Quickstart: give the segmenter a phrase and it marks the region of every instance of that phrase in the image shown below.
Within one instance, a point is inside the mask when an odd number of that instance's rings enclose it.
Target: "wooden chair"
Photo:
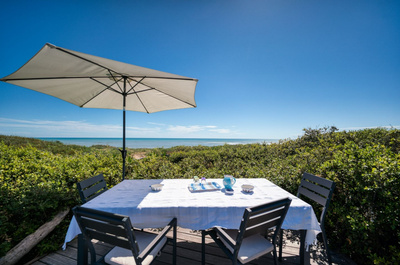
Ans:
[[[91,264],[116,264],[149,265],[156,258],[168,241],[172,241],[173,245],[173,264],[176,264],[176,232],[177,219],[173,218],[167,226],[158,234],[149,233],[133,229],[131,222],[129,217],[112,213],[76,206],[72,210],[83,235],[80,239],[78,255],[78,264],[81,259],[79,256],[84,257],[83,263],[87,261],[87,247],[82,249],[81,245],[86,245],[90,252]],[[96,239],[116,246],[104,256],[96,260],[96,252],[91,240]],[[167,238],[166,234],[173,228],[173,239]],[[80,254],[79,251],[85,252]]]
[[[84,203],[85,203],[92,199],[96,197],[107,190],[107,185],[105,180],[103,174],[99,174],[99,175],[93,177],[82,181],[77,183],[77,188],[83,204]]]
[[[300,198],[303,196],[310,199],[315,202],[319,204],[323,207],[322,212],[320,218],[320,224],[323,242],[325,247],[328,259],[329,264],[332,264],[331,256],[330,252],[328,248],[327,236],[326,236],[324,224],[328,207],[334,191],[335,186],[335,182],[305,172],[303,175],[299,188],[298,187],[297,197]],[[282,239],[283,233],[281,229],[279,256],[280,261],[282,257]]]
[[[291,198],[286,198],[261,205],[245,209],[242,221],[239,230],[227,230],[220,227],[215,227],[211,230],[202,232],[202,261],[205,265],[205,235],[210,235],[213,239],[231,260],[233,264],[245,264],[268,253],[273,252],[275,265],[277,263],[276,242],[278,233],[283,222],[291,202]],[[269,228],[276,228],[274,229],[271,241],[266,238]]]

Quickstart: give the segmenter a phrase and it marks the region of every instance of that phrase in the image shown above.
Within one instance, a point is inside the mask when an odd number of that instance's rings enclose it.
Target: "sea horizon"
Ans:
[[[126,138],[126,148],[168,148],[176,146],[218,146],[227,144],[230,145],[261,143],[271,143],[278,142],[280,139],[257,139],[235,138]],[[91,147],[89,146],[99,145],[110,146],[119,148],[123,147],[122,138],[82,137],[35,137],[38,139],[46,141],[58,141],[64,144],[77,145]]]

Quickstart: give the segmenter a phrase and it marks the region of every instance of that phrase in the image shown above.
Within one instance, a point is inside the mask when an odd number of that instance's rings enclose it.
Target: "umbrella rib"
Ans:
[[[121,81],[122,78],[121,78],[117,81],[115,76],[113,75],[109,69],[107,69],[109,73],[112,77],[115,82],[114,84],[118,84],[117,85],[119,88],[122,94],[123,92],[124,94],[123,87],[122,89],[118,82]]]
[[[18,81],[37,80],[42,80],[61,79],[84,79],[89,77],[87,76],[77,76],[63,77],[59,76],[61,77],[41,77],[21,78],[1,78],[0,81],[6,82],[11,81]],[[182,78],[162,77],[156,77],[158,76],[150,77],[146,76],[146,78],[159,79],[165,79],[180,80],[193,81],[197,81],[197,79],[189,78]],[[143,78],[143,76],[133,76],[121,74],[117,73],[118,75],[125,76],[130,79],[135,78]],[[110,77],[102,76],[91,76],[91,78],[108,78]],[[105,68],[108,70],[110,69]]]
[[[196,106],[190,103],[180,99],[167,93],[160,90],[156,88],[150,86],[145,83],[141,82],[148,77],[144,77],[139,81],[137,81],[131,78],[130,79],[136,82],[138,82],[132,87],[131,85],[131,89],[130,89],[127,94],[129,95],[136,94],[140,101],[140,96],[139,98],[138,93],[144,92],[152,90],[155,90],[174,99],[184,103],[190,106],[195,107],[197,107]],[[135,91],[134,88],[136,85],[141,84],[144,86],[148,87],[148,89],[139,91]],[[132,90],[135,92],[132,93],[128,93]],[[141,104],[144,106],[143,102],[141,100]],[[149,78],[154,78],[152,77],[151,77]]]
[[[104,92],[105,90],[109,90],[119,94],[123,94],[122,93],[99,81],[93,78],[89,78],[92,80],[104,86],[105,88],[94,96],[92,97],[81,105],[79,106],[82,107],[84,106],[94,99]]]
[[[156,88],[150,86],[146,84],[141,82],[144,78],[139,82],[143,85],[149,88],[149,89],[141,91],[137,91],[137,92],[131,94],[138,94],[139,92],[143,92],[151,90],[155,90],[163,94],[175,99],[176,100],[177,100],[186,104],[193,107],[195,107],[197,106],[190,103],[180,99],[172,95],[162,91]]]
[[[145,109],[146,113],[150,113],[143,102],[139,96],[137,90],[136,92],[134,88],[138,85],[141,84],[141,80],[142,81],[146,78],[144,77],[139,81],[133,80],[137,83],[134,86],[131,86],[132,85],[128,82],[129,83],[129,87],[130,85],[131,87],[127,93],[126,94],[127,95],[136,95],[136,96],[140,102],[140,103],[144,109]],[[133,93],[128,93],[130,91],[132,90],[135,92]]]
[[[137,93],[135,94],[143,107],[145,109],[146,113],[150,113],[141,99],[138,95]]]
[[[119,73],[111,69],[93,61],[80,56],[66,50],[60,47],[48,43],[45,45],[47,45],[58,50],[80,59],[88,62],[107,70],[113,77],[115,76],[110,73],[112,72],[121,76],[124,76],[130,78],[141,77],[143,76],[131,76],[124,74]],[[33,80],[54,79],[70,79],[83,78],[87,78],[87,76],[77,76],[73,77],[47,77],[25,78],[1,78],[0,81],[8,82],[9,81],[16,81]],[[165,77],[156,76],[150,78],[162,79],[166,79],[195,81],[197,82],[198,80],[193,78],[181,77]],[[104,76],[92,76],[92,78],[104,78]]]
[[[113,72],[118,74],[121,75],[121,74],[100,64],[85,58],[81,56],[75,54],[71,52],[67,51],[60,47],[54,46],[50,46],[56,49],[61,51],[78,58],[80,59],[88,62],[98,66],[109,71],[109,72]]]
[[[90,60],[83,57],[70,52],[63,49],[63,48],[51,45],[53,47],[68,54],[76,57],[80,59],[91,63],[108,70],[109,72],[113,72],[119,75],[129,77],[129,75],[119,73],[111,69],[100,64]],[[166,79],[185,80],[190,80],[197,81],[197,79],[181,77],[153,77],[156,78]]]
[[[184,103],[190,106],[195,107],[197,106],[195,105],[183,100],[169,94],[161,91],[155,88],[152,89],[156,89],[154,90],[158,91],[172,98],[174,98],[174,99]]]
[[[110,90],[117,93],[122,95],[123,93],[111,87],[111,86],[115,84],[114,82],[113,84],[109,86],[98,80],[93,78],[89,78],[92,80],[104,86],[106,88],[99,93],[101,93],[105,90]]]
[[[154,88],[150,88],[143,90],[139,91],[135,91],[130,93],[127,93],[127,95],[131,95],[138,94],[144,92],[151,91],[149,90],[154,90]]]
[[[141,82],[147,77],[142,77],[141,80],[137,81],[131,78],[128,79],[135,81],[133,82],[137,82],[136,83],[133,87],[130,83],[129,81],[129,85],[132,87],[125,93],[129,94],[133,94],[135,93],[131,93],[129,92],[133,90],[136,94],[136,92],[134,88],[138,85],[142,83]]]

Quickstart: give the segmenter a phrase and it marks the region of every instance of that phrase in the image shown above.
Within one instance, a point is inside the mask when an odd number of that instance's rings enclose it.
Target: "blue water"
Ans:
[[[267,143],[278,142],[278,139],[215,139],[185,138],[126,138],[126,148],[168,148],[176,146],[196,146],[200,145],[205,146],[218,146],[227,144],[230,145],[242,144],[259,143]],[[106,145],[121,148],[122,146],[122,138],[38,138],[46,141],[59,141],[65,144],[71,144],[85,146],[89,147],[95,145]]]

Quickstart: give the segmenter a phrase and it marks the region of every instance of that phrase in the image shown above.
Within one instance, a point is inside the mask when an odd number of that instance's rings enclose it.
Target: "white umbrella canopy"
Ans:
[[[2,81],[50,95],[84,108],[124,109],[123,116],[123,180],[125,176],[125,159],[126,155],[125,144],[125,110],[152,113],[167,110],[189,108],[196,107],[194,96],[198,79],[181,76],[120,62],[66,49],[47,43],[40,51],[19,69],[15,72],[5,77],[0,79]]]

